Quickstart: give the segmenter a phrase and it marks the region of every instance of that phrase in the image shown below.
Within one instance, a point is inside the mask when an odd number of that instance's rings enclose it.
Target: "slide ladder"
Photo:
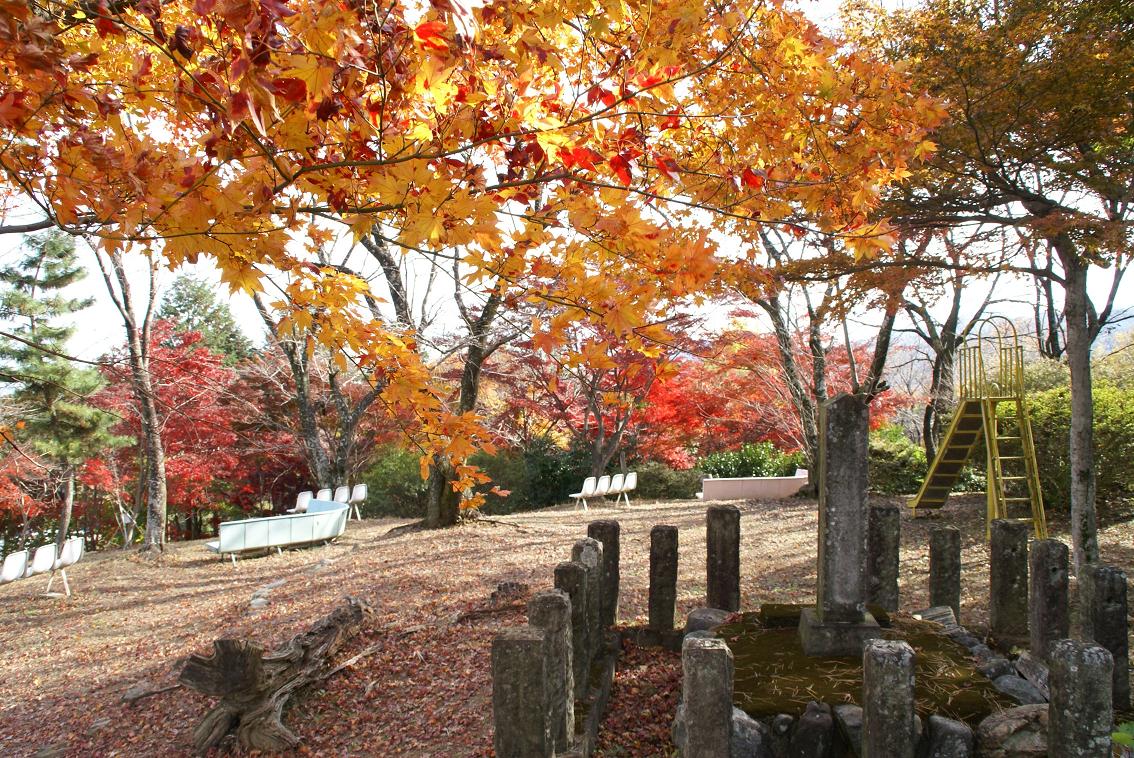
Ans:
[[[1014,328],[1008,321],[1008,328],[1002,331],[990,318],[958,351],[958,383],[960,396],[955,413],[921,488],[911,503],[915,513],[942,508],[965,467],[983,446],[986,459],[987,491],[987,534],[992,520],[1019,517],[1025,505],[1037,538],[1047,538],[1047,530],[1030,419],[1022,385],[1022,350]],[[994,337],[983,336],[987,326],[992,326]],[[986,352],[989,357],[990,370],[986,370]]]

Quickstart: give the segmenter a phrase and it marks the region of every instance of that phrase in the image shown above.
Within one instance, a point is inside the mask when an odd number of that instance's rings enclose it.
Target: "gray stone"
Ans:
[[[1042,660],[1048,661],[1047,648],[1052,641],[1068,638],[1069,634],[1068,589],[1069,581],[1068,574],[1069,552],[1065,544],[1056,540],[1037,540],[1031,545],[1030,560],[1029,630],[1031,653]]]
[[[740,609],[740,511],[735,505],[717,504],[708,507],[706,515],[706,603],[708,607],[734,612]]]
[[[751,717],[739,708],[732,707],[730,752],[731,758],[773,758],[771,747],[771,737],[768,727]]]
[[[546,670],[548,640],[544,631],[530,626],[523,626],[503,630],[493,639],[491,657],[495,755],[499,758],[550,758],[554,752]]]
[[[600,612],[601,622],[604,629],[617,624],[620,577],[620,523],[615,520],[598,520],[588,524],[588,536],[601,542],[603,559],[602,588],[600,603]]]
[[[1053,642],[1049,647],[1050,661],[1050,691],[1048,745],[1050,758],[1110,758],[1112,750],[1111,734],[1113,727],[1112,683],[1113,661],[1110,652],[1097,644],[1066,639]]]
[[[862,730],[863,712],[861,707],[853,704],[840,704],[834,706],[832,710],[837,729],[836,754],[855,756],[862,756]]]
[[[815,609],[805,609],[799,624],[800,640],[806,655],[823,657],[857,655],[865,641],[879,636],[878,624],[865,610],[867,445],[869,413],[866,398],[843,394],[821,406],[820,422],[821,434],[819,456],[820,477],[817,588],[817,601]]]
[[[926,734],[919,747],[918,758],[972,758],[974,751],[974,735],[972,729],[965,723],[936,715],[930,715],[926,728]]]
[[[776,758],[787,758],[790,749],[791,739],[796,720],[794,716],[780,713],[771,719],[770,725],[772,740],[772,750]]]
[[[650,577],[648,607],[648,627],[656,631],[668,631],[673,629],[676,606],[676,586],[678,562],[678,530],[676,526],[659,525],[652,528],[650,535]]]
[[[977,731],[977,755],[983,758],[1047,758],[1048,704],[1010,708],[988,716],[979,725]]]
[[[795,728],[787,753],[790,758],[811,758],[815,756],[827,756],[833,747],[835,734],[834,729],[834,720],[829,705],[813,701],[808,703]]]
[[[1028,542],[1032,527],[1031,520],[1015,519],[999,519],[993,521],[991,527],[990,560],[990,592],[989,601],[990,635],[1004,644],[1023,644],[1028,638]]]
[[[954,527],[940,527],[932,530],[930,534],[930,606],[945,606],[952,609],[956,622],[960,623],[961,551],[960,531]]]
[[[1050,699],[1049,690],[1049,671],[1047,665],[1027,652],[1023,652],[1016,660],[1014,665],[1017,672],[1034,686],[1046,699]]]
[[[856,657],[861,653],[866,642],[881,637],[881,628],[871,614],[865,612],[862,619],[859,623],[836,622],[826,623],[819,620],[816,609],[806,607],[802,612],[799,627],[800,640],[805,653],[810,656],[825,657]]]
[[[1012,698],[1020,705],[1039,704],[1047,702],[1047,698],[1033,685],[1025,679],[1013,673],[997,677],[993,682],[994,687],[999,691]]]
[[[703,630],[710,630],[723,623],[731,614],[726,611],[714,608],[696,608],[688,614],[685,626],[685,633]]]
[[[687,758],[721,758],[729,755],[732,730],[732,707],[734,666],[732,653],[723,640],[686,638],[682,646],[683,703],[685,708],[685,724],[686,740],[683,755]]]
[[[586,538],[574,543],[572,547],[572,561],[577,562],[584,566],[587,578],[586,617],[586,646],[588,661],[593,661],[600,652],[603,636],[601,625],[601,602],[603,557],[601,544],[596,539]]]
[[[674,721],[671,727],[671,739],[674,745],[677,749],[677,756],[683,756],[685,752],[687,740],[686,717],[684,702],[679,702],[677,707]]]
[[[551,729],[556,751],[566,751],[574,734],[574,684],[572,650],[571,604],[568,596],[563,590],[551,590],[536,594],[529,600],[527,609],[529,624],[544,631],[548,639],[548,651],[547,672],[549,705],[551,712]]]
[[[914,616],[923,620],[939,624],[943,627],[943,633],[949,634],[960,633],[964,633],[964,629],[958,625],[957,617],[952,606],[934,606],[914,612]]]
[[[948,636],[955,642],[971,650],[973,648],[978,645],[983,644],[980,639],[966,630],[962,627],[956,627],[952,630],[944,632]]]
[[[589,662],[587,657],[586,638],[587,623],[586,608],[587,585],[585,568],[577,562],[566,562],[558,564],[554,571],[554,587],[566,593],[570,601],[571,610],[572,659],[574,695],[575,699],[581,698],[584,694],[588,676]]]
[[[899,608],[899,552],[901,536],[900,510],[897,505],[886,504],[870,506],[867,538],[866,595],[867,602],[880,606],[891,613]]]
[[[866,504],[869,407],[867,399],[859,395],[841,394],[821,406],[820,416],[818,565],[817,580],[817,620],[823,623],[861,623],[864,617],[866,590],[865,583],[867,512]]]
[[[262,596],[254,596],[249,603],[251,609],[259,609],[267,607],[270,603],[269,598]]]
[[[1113,705],[1116,710],[1129,709],[1131,697],[1130,689],[1127,578],[1123,571],[1115,567],[1091,564],[1085,564],[1079,574],[1081,631],[1083,639],[1096,642],[1110,652],[1114,663],[1113,674]]]
[[[874,640],[867,644],[863,653],[863,743],[862,755],[866,758],[913,758],[917,742],[914,720],[914,652],[904,641]]]
[[[978,668],[982,674],[991,680],[1007,675],[1015,676],[1017,672],[1014,666],[1007,658],[998,655],[994,655],[983,661],[978,661]]]
[[[705,629],[699,629],[686,633],[682,638],[692,637],[690,638],[705,639],[717,639],[719,636],[713,631]]]

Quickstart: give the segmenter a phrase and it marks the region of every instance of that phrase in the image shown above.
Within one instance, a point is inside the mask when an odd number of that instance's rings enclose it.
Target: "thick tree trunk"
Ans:
[[[155,400],[155,391],[152,383],[147,359],[143,358],[138,333],[133,333],[130,340],[130,359],[133,390],[139,406],[146,462],[145,472],[146,486],[146,525],[142,551],[160,551],[164,549],[167,508],[167,493],[164,448],[160,433],[161,423]]]
[[[955,345],[952,339],[947,343],[943,343],[935,356],[930,393],[930,401],[926,406],[923,418],[923,439],[927,461],[932,461],[936,455],[938,442],[942,434],[941,419],[953,409],[954,380],[953,376],[954,368]]]
[[[818,428],[818,403],[824,402],[826,395],[825,372],[825,355],[818,326],[814,325],[809,331],[809,349],[812,358],[814,391],[806,387],[796,357],[794,343],[779,301],[775,299],[757,301],[770,318],[775,336],[781,365],[793,404],[800,418],[803,446],[809,473],[808,492],[817,492],[819,479],[818,460],[819,433]]]
[[[1087,563],[1097,563],[1099,558],[1095,501],[1096,487],[1093,460],[1093,397],[1090,359],[1092,338],[1088,314],[1087,267],[1079,258],[1071,241],[1061,236],[1055,243],[1065,271],[1065,293],[1064,312],[1066,328],[1066,353],[1070,369],[1071,387],[1071,414],[1069,448],[1071,479],[1071,520],[1074,563],[1077,572]]]
[[[458,521],[460,506],[460,495],[452,489],[452,482],[455,475],[451,463],[446,459],[439,456],[434,458],[427,483],[427,492],[426,527],[437,528],[455,525]]]
[[[63,495],[59,525],[56,543],[56,552],[57,558],[61,553],[66,540],[73,509],[75,477],[74,466],[69,463],[64,470]]]

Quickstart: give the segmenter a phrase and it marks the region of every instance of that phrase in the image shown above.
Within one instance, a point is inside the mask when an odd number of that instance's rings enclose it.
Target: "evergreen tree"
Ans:
[[[189,274],[181,274],[175,280],[163,298],[158,314],[159,318],[173,321],[176,331],[198,331],[202,336],[202,344],[214,352],[225,355],[225,365],[231,365],[252,355],[254,351],[252,343],[238,327],[227,304],[217,299],[214,286],[202,279]]]
[[[68,317],[90,306],[90,298],[68,298],[62,290],[84,278],[85,270],[78,264],[72,237],[57,231],[25,240],[26,255],[15,265],[0,270],[0,317],[10,322],[0,346],[0,378],[12,388],[12,397],[25,411],[20,439],[53,464],[62,489],[58,547],[65,541],[72,510],[76,469],[81,463],[121,441],[109,432],[116,418],[84,402],[102,385],[101,375],[93,368],[80,368],[65,357],[67,343],[75,328],[67,323]]]

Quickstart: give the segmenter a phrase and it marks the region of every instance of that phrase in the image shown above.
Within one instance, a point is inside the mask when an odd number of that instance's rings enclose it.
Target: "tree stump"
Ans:
[[[233,730],[242,748],[276,752],[294,749],[300,744],[300,738],[282,723],[282,712],[291,696],[303,687],[322,680],[335,670],[332,658],[345,641],[357,633],[371,610],[364,602],[348,597],[347,603],[319,621],[313,628],[296,636],[276,650],[266,654],[261,645],[247,639],[219,639],[214,642],[214,652],[208,656],[192,654],[180,674],[181,683],[204,694],[221,698],[195,728],[193,736],[196,749],[202,753],[219,744]]]

